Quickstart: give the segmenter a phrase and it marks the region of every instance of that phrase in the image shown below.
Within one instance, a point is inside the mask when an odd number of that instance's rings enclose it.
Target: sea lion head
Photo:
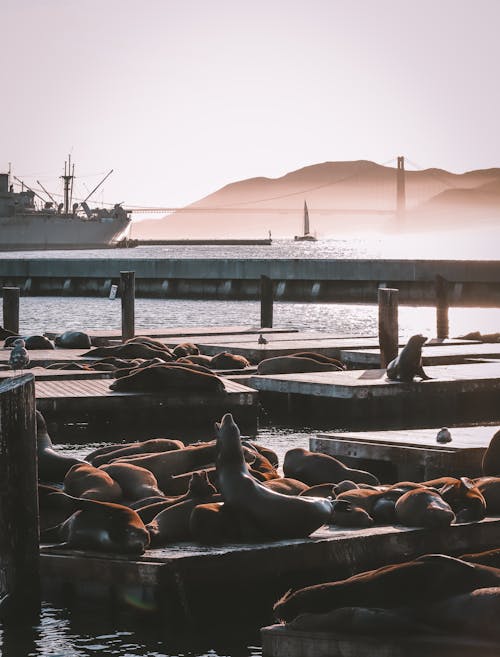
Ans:
[[[423,344],[427,341],[428,337],[421,335],[423,334],[417,334],[412,336],[411,336],[408,341],[406,346],[411,346],[421,348]]]
[[[206,469],[201,471],[196,471],[192,473],[189,483],[188,493],[189,497],[196,498],[207,498],[217,493],[217,488],[210,482]]]

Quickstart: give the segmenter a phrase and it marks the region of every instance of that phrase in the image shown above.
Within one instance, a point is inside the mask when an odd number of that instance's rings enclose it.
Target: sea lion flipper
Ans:
[[[432,377],[428,376],[425,372],[422,366],[420,367],[419,367],[416,373],[416,375],[420,377],[423,381],[428,380],[432,380]]]

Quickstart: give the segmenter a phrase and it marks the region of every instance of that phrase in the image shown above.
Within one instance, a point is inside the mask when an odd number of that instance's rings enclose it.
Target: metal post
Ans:
[[[31,373],[9,379],[0,385],[0,616],[8,618],[16,618],[38,613],[40,606],[39,553],[39,532],[36,435],[34,378]]]
[[[380,360],[381,368],[386,368],[389,362],[395,358],[398,354],[398,345],[399,341],[398,330],[398,289],[384,288],[378,288],[378,299],[379,319],[378,326],[379,330]]]
[[[261,275],[260,282],[261,317],[261,328],[273,328],[273,283],[272,279],[265,275]]]
[[[405,217],[406,207],[405,178],[404,157],[399,155],[397,159],[396,202],[396,216],[399,222],[403,221]]]
[[[133,271],[129,272],[124,271],[120,272],[121,278],[120,289],[122,316],[122,343],[135,336],[135,272]]]
[[[449,320],[448,316],[449,304],[448,294],[449,288],[448,281],[443,277],[436,274],[435,281],[436,311],[437,333],[437,339],[444,339],[449,337]]]
[[[3,287],[2,291],[3,297],[3,327],[8,330],[16,334],[19,334],[19,308],[20,288],[16,287]]]

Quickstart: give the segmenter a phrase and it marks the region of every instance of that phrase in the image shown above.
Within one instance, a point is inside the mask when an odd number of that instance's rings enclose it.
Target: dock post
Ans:
[[[3,301],[3,327],[8,330],[14,332],[16,335],[19,334],[19,309],[20,287],[2,287]]]
[[[436,311],[437,333],[437,339],[449,338],[449,320],[448,316],[449,304],[448,290],[449,288],[448,281],[443,277],[436,274],[435,281]]]
[[[260,280],[260,289],[261,311],[261,328],[273,328],[273,283],[272,279],[265,275],[261,275]]]
[[[15,620],[35,614],[40,610],[39,545],[39,531],[35,402],[34,375],[28,374],[4,380],[0,387],[0,617]]]
[[[378,324],[380,352],[380,368],[386,368],[389,362],[395,358],[398,354],[398,346],[399,342],[398,329],[398,289],[378,287],[378,299],[379,319]]]
[[[122,342],[125,342],[129,339],[134,337],[135,333],[135,271],[123,271],[119,273],[121,277],[120,289],[122,316]]]

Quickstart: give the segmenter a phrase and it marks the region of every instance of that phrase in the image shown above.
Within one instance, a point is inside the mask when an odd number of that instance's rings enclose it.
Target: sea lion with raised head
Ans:
[[[220,423],[216,423],[217,449],[216,465],[219,490],[225,503],[232,509],[252,519],[268,538],[297,538],[307,536],[320,527],[330,521],[332,512],[332,503],[325,498],[291,497],[270,490],[254,479],[250,474],[245,460],[238,427],[235,423],[231,414],[226,413]]]
[[[423,371],[422,358],[422,345],[426,342],[427,338],[421,334],[417,334],[410,337],[407,343],[398,356],[387,365],[386,372],[387,378],[392,381],[409,382],[413,381],[414,377],[417,376],[423,381],[432,379]]]
[[[356,483],[365,483],[375,485],[379,484],[378,479],[370,473],[365,471],[349,468],[342,463],[337,459],[327,454],[312,452],[303,448],[294,448],[286,452],[283,465],[284,475],[288,477],[298,479],[311,486],[326,483],[337,483],[346,480],[350,480]]]
[[[58,483],[62,483],[69,470],[76,464],[85,463],[82,460],[74,457],[65,456],[57,452],[53,447],[52,441],[48,433],[46,422],[41,412],[36,409],[36,435],[37,447],[38,469],[38,479],[43,482]]]
[[[482,464],[482,471],[483,475],[497,477],[495,476],[500,476],[500,429],[492,437],[483,457]]]

